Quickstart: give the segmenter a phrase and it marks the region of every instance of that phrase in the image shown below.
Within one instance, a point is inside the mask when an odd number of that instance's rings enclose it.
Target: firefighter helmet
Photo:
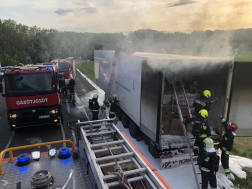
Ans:
[[[118,95],[117,94],[113,94],[113,98],[116,99],[118,98]]]
[[[236,131],[238,128],[238,126],[234,123],[230,123],[229,128],[229,130],[236,132]]]
[[[214,144],[212,139],[207,137],[207,139],[206,137],[203,141],[204,146],[207,148],[213,148],[214,146]]]
[[[201,109],[198,114],[202,117],[205,118],[209,117],[208,116],[208,111],[205,109]]]
[[[93,97],[95,99],[99,98],[98,97],[98,94],[94,94]]]
[[[209,90],[204,90],[202,93],[206,98],[210,98],[211,96],[211,92]]]

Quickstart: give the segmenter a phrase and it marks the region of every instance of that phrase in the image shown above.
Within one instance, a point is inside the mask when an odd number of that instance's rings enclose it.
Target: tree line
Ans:
[[[173,33],[146,29],[131,32],[127,35],[120,33],[92,33],[60,32],[54,29],[45,29],[35,26],[31,27],[21,24],[19,24],[12,20],[0,20],[0,61],[2,66],[11,65],[15,65],[20,62],[25,63],[29,62],[25,57],[31,57],[31,63],[37,63],[68,57],[84,58],[86,55],[88,59],[93,56],[94,50],[115,50],[117,44],[123,41],[131,41],[131,50],[143,52],[177,54],[201,56],[205,56],[224,57],[231,56],[236,52],[251,52],[252,40],[251,35],[252,29],[243,29],[227,31],[220,30],[210,31],[194,31],[190,33],[176,32]]]

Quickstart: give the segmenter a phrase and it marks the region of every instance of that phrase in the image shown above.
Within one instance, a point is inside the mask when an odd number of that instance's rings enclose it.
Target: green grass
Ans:
[[[95,82],[94,67],[94,61],[89,61],[91,62],[87,62],[87,70],[86,67],[86,62],[79,63],[77,66],[78,69],[89,78],[94,82]]]
[[[235,180],[233,181],[232,181],[235,187],[235,188],[240,189],[251,189],[252,187],[252,169],[250,168],[243,168],[242,170],[246,172],[247,176],[247,178],[245,179],[241,179],[235,176]]]
[[[234,144],[231,153],[236,155],[252,159],[252,137],[236,137],[234,141]],[[235,176],[235,180],[233,181],[232,181],[236,189],[251,189],[252,187],[252,168],[243,168],[241,169],[247,173],[247,178],[245,179],[241,179]]]

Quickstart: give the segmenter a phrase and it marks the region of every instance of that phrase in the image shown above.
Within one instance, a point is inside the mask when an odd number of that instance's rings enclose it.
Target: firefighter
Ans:
[[[195,108],[195,116],[198,116],[196,115],[201,109],[205,109],[209,112],[211,108],[210,109],[211,103],[208,99],[211,97],[211,92],[208,90],[204,90],[199,98],[196,98],[193,104],[193,105]]]
[[[202,189],[208,189],[208,183],[209,183],[212,189],[217,189],[217,185],[216,172],[218,171],[219,167],[219,162],[220,158],[216,153],[214,146],[213,140],[210,138],[205,138],[203,141],[204,149],[204,153],[201,153],[197,159],[198,164],[201,171],[202,185]]]
[[[63,94],[63,96],[67,96],[67,91],[64,77],[63,76],[59,78],[59,86],[61,90],[61,91]]]
[[[118,96],[119,95],[115,94],[113,95],[113,99],[107,103],[107,106],[110,106],[109,118],[114,118],[116,114],[118,105],[118,99],[117,101]]]
[[[196,156],[202,153],[204,147],[203,146],[203,140],[208,137],[211,136],[211,131],[207,121],[208,115],[208,111],[204,109],[203,109],[199,111],[196,117],[190,118],[184,120],[184,124],[191,123],[193,126],[192,133],[195,138],[194,149],[194,155]]]
[[[92,108],[93,120],[98,120],[98,117],[99,111],[102,107],[99,105],[98,100],[98,94],[94,94],[93,96],[92,103]]]
[[[75,93],[75,89],[74,91],[75,87],[75,81],[72,76],[70,77],[69,86],[70,94],[73,105],[75,106],[75,98],[74,100]]]
[[[230,180],[232,177],[230,173],[229,164],[229,156],[231,152],[233,145],[234,139],[236,135],[236,133],[235,133],[238,128],[238,126],[234,123],[229,123],[223,118],[221,114],[220,113],[220,117],[222,121],[222,125],[224,126],[225,130],[225,134],[224,134],[218,147],[221,148],[222,152],[221,157],[221,162],[224,169],[224,171],[226,175]]]

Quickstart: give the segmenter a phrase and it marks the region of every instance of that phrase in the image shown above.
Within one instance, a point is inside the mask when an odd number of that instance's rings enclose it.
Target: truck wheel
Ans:
[[[129,119],[127,115],[123,112],[122,115],[122,124],[124,128],[128,128],[129,126]]]
[[[129,126],[129,130],[130,134],[133,138],[137,138],[138,134],[138,126],[133,122],[135,121],[130,120]]]

